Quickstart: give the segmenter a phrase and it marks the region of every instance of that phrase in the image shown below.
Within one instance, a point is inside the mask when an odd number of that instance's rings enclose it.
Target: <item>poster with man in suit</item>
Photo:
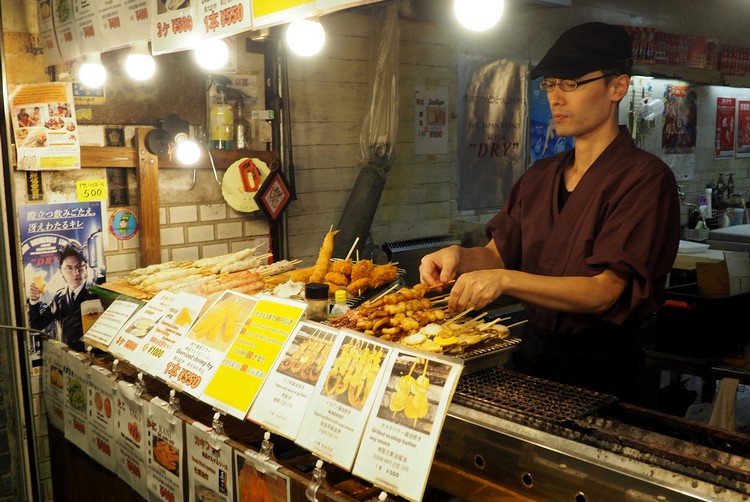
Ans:
[[[84,329],[82,307],[102,309],[98,295],[90,290],[91,285],[105,283],[104,250],[102,224],[101,203],[97,201],[53,204],[27,205],[19,208],[19,217],[26,297],[29,326],[63,342],[75,350],[84,351],[82,339]],[[33,366],[40,365],[42,338],[41,333],[30,333],[29,347]]]

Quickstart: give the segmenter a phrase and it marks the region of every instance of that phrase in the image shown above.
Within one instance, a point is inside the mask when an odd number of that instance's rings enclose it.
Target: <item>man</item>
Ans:
[[[680,226],[680,211],[675,178],[668,166],[657,157],[636,147],[628,131],[617,123],[619,102],[626,96],[630,84],[631,56],[630,37],[621,27],[599,23],[586,23],[564,32],[531,73],[531,78],[545,77],[539,87],[546,92],[558,136],[573,136],[576,148],[536,162],[514,185],[500,212],[484,226],[490,240],[485,247],[467,248],[452,246],[423,257],[420,267],[421,281],[431,286],[455,281],[449,297],[450,310],[481,309],[502,294],[523,301],[528,318],[515,360],[518,371],[610,393],[633,402],[640,399],[635,373],[634,331],[660,307],[668,273],[678,250]]]
[[[61,274],[67,285],[56,292],[51,302],[46,304],[39,300],[42,293],[33,281],[29,287],[29,300],[28,307],[30,327],[41,330],[53,325],[56,337],[75,350],[84,351],[84,346],[82,341],[83,331],[81,313],[81,304],[85,301],[99,298],[87,289],[91,285],[87,280],[88,272],[86,259],[79,244],[72,242],[63,247],[59,252],[58,261]]]

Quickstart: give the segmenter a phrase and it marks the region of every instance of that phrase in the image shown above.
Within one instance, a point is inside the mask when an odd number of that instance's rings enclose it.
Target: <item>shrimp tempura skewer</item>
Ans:
[[[312,275],[310,277],[309,282],[323,282],[329,266],[334,247],[334,237],[340,230],[336,230],[334,231],[329,231],[325,237],[319,252],[319,255],[316,261]]]

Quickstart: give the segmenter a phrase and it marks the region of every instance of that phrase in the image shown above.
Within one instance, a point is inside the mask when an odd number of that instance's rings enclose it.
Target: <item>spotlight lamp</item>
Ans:
[[[325,31],[320,22],[316,19],[293,20],[288,26],[286,32],[286,41],[291,51],[300,56],[312,56],[318,53],[322,48],[325,42]]]
[[[472,31],[484,31],[489,29],[496,25],[502,16],[504,8],[504,0],[454,0],[454,14],[461,25]]]
[[[84,85],[89,88],[99,88],[103,86],[107,78],[107,72],[101,61],[101,57],[99,53],[93,53],[86,56],[79,68],[78,73],[78,80]]]
[[[154,75],[156,67],[154,59],[152,56],[146,41],[136,43],[132,46],[130,52],[124,61],[125,69],[128,75],[135,80],[140,81],[144,81],[149,79]]]

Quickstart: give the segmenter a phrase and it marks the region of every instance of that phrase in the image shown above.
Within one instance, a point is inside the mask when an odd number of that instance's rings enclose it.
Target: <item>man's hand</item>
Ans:
[[[447,284],[456,278],[461,254],[461,247],[454,245],[439,250],[424,256],[421,260],[419,269],[421,282],[431,287],[438,291],[442,291],[442,285]]]

